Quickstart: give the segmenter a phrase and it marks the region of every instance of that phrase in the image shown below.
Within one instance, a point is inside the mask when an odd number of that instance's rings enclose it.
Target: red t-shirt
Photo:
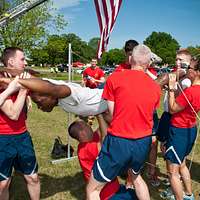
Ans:
[[[88,68],[84,70],[83,75],[83,76],[86,80],[86,87],[95,88],[100,84],[98,83],[95,82],[95,83],[90,80],[90,76],[91,77],[95,79],[100,80],[103,76],[104,78],[104,74],[103,70],[98,67],[95,68],[89,67]]]
[[[188,102],[182,92],[176,99],[176,101],[180,106],[184,107],[184,110],[181,111],[172,115],[171,122],[172,125],[176,127],[183,128],[190,128],[195,126],[196,124],[196,116]],[[200,94],[200,87],[199,85],[195,85],[185,89],[184,92],[191,105],[192,105],[194,109],[198,114],[198,112],[200,109],[200,100],[199,102]]]
[[[122,63],[120,64],[115,68],[114,72],[120,72],[125,70],[123,69],[131,69],[131,65],[126,63]]]
[[[148,69],[154,76],[158,76],[158,74],[154,67],[148,67]]]
[[[105,99],[114,102],[114,109],[113,118],[111,123],[108,129],[108,132],[113,135],[125,138],[135,139],[144,137],[152,134],[153,118],[153,113],[155,109],[159,106],[161,91],[160,86],[146,74],[144,72],[136,70],[125,70],[119,73],[113,73],[107,80],[104,88],[103,97]]]
[[[26,122],[26,114],[24,110],[26,108],[24,108],[20,114],[19,119],[16,121],[12,120],[9,118],[8,118],[6,114],[0,110],[0,135],[13,135],[20,134],[26,131],[27,130],[25,120]],[[16,93],[12,95],[7,99],[11,99],[14,103],[15,101],[18,93]]]
[[[94,132],[93,141],[84,143],[80,143],[78,146],[78,154],[79,162],[83,171],[85,181],[87,182],[89,180],[91,173],[93,165],[98,155],[98,148],[99,136],[97,132]],[[100,195],[100,199],[103,200],[107,200],[117,192],[119,188],[119,183],[117,178],[111,182],[107,183],[101,191]]]

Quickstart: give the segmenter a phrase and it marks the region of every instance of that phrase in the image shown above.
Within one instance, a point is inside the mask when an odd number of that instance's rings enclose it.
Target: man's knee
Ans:
[[[179,172],[175,171],[169,171],[168,174],[169,179],[180,179],[180,175]]]
[[[37,173],[30,175],[24,175],[25,179],[27,183],[28,184],[35,185],[40,184],[40,180],[39,177]]]

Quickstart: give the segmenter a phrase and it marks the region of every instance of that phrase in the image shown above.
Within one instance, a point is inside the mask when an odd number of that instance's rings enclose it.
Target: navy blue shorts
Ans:
[[[13,167],[14,167],[15,170],[20,172],[26,175],[30,175],[36,173],[38,169],[38,167],[31,137],[28,132],[18,135],[0,135],[0,181],[6,180],[11,176]]]
[[[151,137],[147,137],[140,139],[136,139],[136,140],[117,137],[108,134],[105,138],[100,152],[96,161],[93,167],[93,171],[94,177],[97,181],[102,182],[109,182],[119,175],[123,172],[131,168],[134,174],[139,174],[142,167],[148,155],[150,147],[152,142],[152,138]]]
[[[152,132],[154,136],[157,131],[158,125],[159,124],[159,120],[158,115],[156,110],[153,114],[153,127]]]
[[[156,133],[157,139],[162,142],[165,142],[169,136],[169,129],[170,125],[171,115],[169,112],[163,112],[163,113],[160,119]]]
[[[170,125],[170,130],[169,137],[166,144],[166,148],[165,159],[169,160],[171,163],[180,164],[182,163],[184,159],[191,151],[195,141],[197,134],[197,129],[196,127],[190,128],[178,128],[171,126]]]
[[[110,198],[108,199],[111,200],[138,200],[137,196],[136,195],[135,190],[131,189],[125,189],[127,188],[123,185],[120,185],[120,187],[118,191]]]

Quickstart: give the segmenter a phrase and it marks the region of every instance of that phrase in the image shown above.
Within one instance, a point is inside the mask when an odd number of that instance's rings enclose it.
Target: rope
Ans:
[[[163,174],[168,175],[171,173],[167,170],[166,169],[166,168],[163,170],[163,167],[162,170],[161,169],[158,165],[153,164],[149,162],[145,162],[146,166],[150,166],[153,167],[158,170],[161,171],[163,171],[163,173]],[[183,178],[185,177],[181,176],[180,175],[180,174],[177,174],[178,177]],[[191,179],[190,178],[191,182],[196,183],[196,181],[195,181]],[[187,179],[186,176],[185,179]]]

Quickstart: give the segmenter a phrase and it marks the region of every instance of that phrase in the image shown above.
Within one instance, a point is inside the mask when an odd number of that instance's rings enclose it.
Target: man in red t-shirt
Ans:
[[[85,122],[81,120],[73,122],[69,127],[68,130],[70,136],[75,139],[79,141],[78,149],[77,152],[80,165],[83,171],[84,178],[87,183],[88,183],[91,173],[93,165],[97,157],[102,144],[102,143],[107,126],[103,118],[103,115],[99,114],[97,117],[100,127],[100,131],[98,128],[94,133],[91,127]],[[118,190],[120,190],[120,186],[117,178],[114,179],[114,180],[104,186],[100,194],[100,198],[101,200],[116,199],[128,199],[126,200],[136,199],[134,192],[131,190],[123,191],[123,193]]]
[[[152,136],[152,144],[150,153],[149,157],[149,161],[152,165],[149,165],[147,169],[149,178],[151,183],[152,184],[157,186],[159,183],[158,179],[157,178],[155,167],[153,165],[156,165],[157,151],[157,143],[154,136],[153,138]],[[129,40],[125,42],[125,47],[124,47],[126,58],[125,62],[118,65],[114,71],[115,72],[120,72],[125,70],[126,69],[131,69],[131,57],[133,49],[139,44],[137,41],[133,40]],[[154,81],[157,77],[157,73],[154,68],[150,66],[146,71],[146,72]],[[127,185],[131,185],[132,183],[128,180],[131,180],[129,177],[128,179]],[[156,123],[155,121],[154,123]]]
[[[145,73],[145,72],[151,61],[151,51],[146,45],[138,45],[133,49],[131,70],[125,70],[119,73],[114,73],[108,77],[105,87],[104,86],[103,98],[107,100],[109,111],[112,116],[112,120],[107,131],[108,133],[105,138],[102,148],[94,165],[87,188],[87,199],[90,200],[99,199],[98,195],[102,188],[106,183],[111,181],[124,170],[130,168],[132,173],[132,178],[138,199],[143,200],[150,200],[149,192],[146,184],[139,174],[149,152],[150,146],[152,141],[151,137],[153,125],[153,112],[159,105],[161,91],[160,86]]]
[[[118,65],[117,65],[115,70],[113,71],[115,72],[119,72],[124,70],[125,69],[129,69],[131,68],[130,59],[132,54],[133,48],[139,44],[136,40],[129,40],[125,42],[124,52],[125,51],[126,58],[125,62]]]
[[[91,66],[91,67],[86,68],[83,72],[83,83],[85,86],[94,89],[92,88],[97,88],[100,84],[105,82],[104,74],[103,70],[98,67],[97,65],[97,61],[96,59],[92,59]]]
[[[39,178],[37,173],[38,167],[32,142],[31,138],[26,126],[26,117],[27,111],[26,107],[27,89],[22,89],[6,98],[4,102],[1,102],[0,111],[0,199],[9,200],[9,187],[11,180],[12,170],[13,168],[23,174],[26,181],[30,197],[31,200],[39,200],[40,196],[40,183]],[[23,50],[19,48],[12,47],[8,47],[3,51],[2,56],[2,61],[5,67],[12,69],[18,69],[22,70],[25,68],[26,62]],[[7,90],[8,92],[9,88],[1,91],[0,90],[1,96],[8,95]]]

